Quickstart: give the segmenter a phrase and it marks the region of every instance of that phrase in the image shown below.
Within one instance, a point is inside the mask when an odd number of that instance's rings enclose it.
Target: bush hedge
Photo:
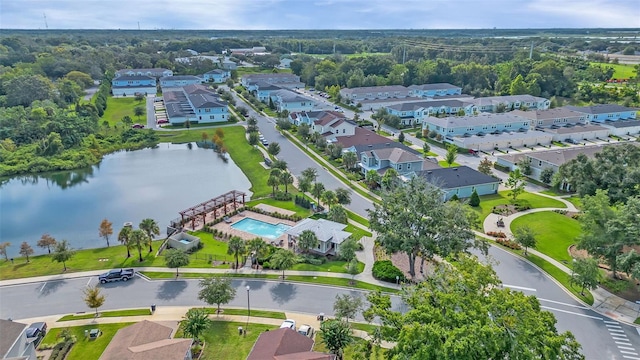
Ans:
[[[74,344],[75,343],[71,340],[67,340],[59,343],[55,345],[52,352],[50,357],[48,358],[51,360],[64,360],[68,353],[71,349]]]
[[[374,262],[372,273],[374,278],[383,281],[395,283],[398,276],[400,281],[405,281],[406,279],[402,271],[392,264],[391,260],[383,260]]]

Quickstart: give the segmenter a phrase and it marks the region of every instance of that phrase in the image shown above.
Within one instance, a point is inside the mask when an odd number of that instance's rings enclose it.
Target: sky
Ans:
[[[45,29],[45,17],[50,29],[138,29],[138,23],[141,29],[213,29],[228,30],[319,29],[439,29],[514,28],[640,28],[640,0],[0,0],[0,28],[11,29]]]

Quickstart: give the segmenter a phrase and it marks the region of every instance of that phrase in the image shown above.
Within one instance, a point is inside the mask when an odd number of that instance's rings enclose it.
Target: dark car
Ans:
[[[46,334],[47,328],[47,324],[44,322],[37,322],[32,324],[27,328],[26,332],[27,342],[34,342],[34,347],[37,347],[42,340]]]
[[[144,127],[144,125],[136,123],[137,124],[133,124],[131,127],[134,129],[143,129]]]
[[[114,269],[106,273],[99,275],[99,279],[100,283],[104,284],[108,282],[121,281],[127,281],[133,277],[135,273],[135,269]]]

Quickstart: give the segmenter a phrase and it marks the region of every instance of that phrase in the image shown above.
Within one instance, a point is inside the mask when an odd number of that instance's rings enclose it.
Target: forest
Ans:
[[[580,104],[614,102],[629,106],[640,106],[637,91],[637,65],[629,82],[615,86],[604,86],[614,73],[614,68],[592,64],[608,60],[601,52],[638,51],[640,46],[615,40],[629,34],[616,30],[573,29],[567,30],[504,30],[489,29],[480,31],[450,30],[320,31],[206,31],[32,30],[6,30],[0,36],[0,176],[41,172],[84,167],[99,162],[103,155],[114,151],[155,145],[159,139],[153,131],[139,131],[111,126],[100,119],[106,109],[110,80],[117,69],[158,67],[172,69],[175,74],[201,74],[218,66],[211,60],[195,59],[190,62],[178,62],[175,58],[191,56],[193,51],[206,55],[218,55],[232,48],[264,46],[270,54],[253,56],[233,55],[230,60],[248,62],[261,71],[279,71],[274,68],[282,57],[292,58],[291,71],[309,86],[324,90],[364,86],[448,82],[462,87],[464,93],[476,96],[528,94],[550,98],[554,107],[565,103]],[[101,89],[89,100],[83,99],[86,89],[99,84]]]

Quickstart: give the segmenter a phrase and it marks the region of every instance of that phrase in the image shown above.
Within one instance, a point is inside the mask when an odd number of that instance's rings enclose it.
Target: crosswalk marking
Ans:
[[[620,329],[609,329],[608,328],[609,332],[615,332],[624,333],[624,330]]]
[[[619,323],[615,321],[604,320],[605,323],[608,324],[613,324],[618,325]]]
[[[624,354],[635,355],[636,355],[637,357],[638,353],[634,352],[619,350],[620,352]]]
[[[616,328],[620,329],[623,327],[616,325],[614,325],[606,324],[606,327],[609,328]]]
[[[618,347],[619,349],[630,350],[636,351],[635,350],[635,349],[631,347],[619,346]]]
[[[631,343],[627,342],[623,342],[615,341],[616,344],[630,346],[634,346]]]
[[[635,357],[624,355],[623,354],[623,358],[634,360],[640,360],[640,357]]]

